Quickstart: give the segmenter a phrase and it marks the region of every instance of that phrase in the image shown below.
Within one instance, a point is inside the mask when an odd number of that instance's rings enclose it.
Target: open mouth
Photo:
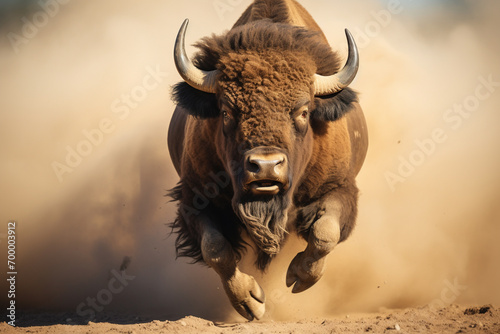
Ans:
[[[257,195],[274,195],[278,194],[283,184],[280,182],[272,180],[257,180],[259,181],[254,181],[249,184],[249,187],[252,192],[253,193]]]

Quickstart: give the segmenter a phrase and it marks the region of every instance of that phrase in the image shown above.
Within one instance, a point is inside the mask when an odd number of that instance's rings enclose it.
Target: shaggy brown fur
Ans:
[[[305,27],[309,30],[319,32],[323,43],[327,44],[327,40],[320,28],[308,12],[295,0],[283,0],[279,1],[273,0],[255,0],[247,9],[233,27],[241,26],[250,22],[266,19],[270,19],[276,23],[286,23],[295,26]]]
[[[200,50],[193,60],[197,67],[207,70],[219,69],[221,73],[218,79],[217,94],[209,94],[198,91],[183,82],[174,87],[173,98],[180,108],[177,112],[186,112],[195,117],[184,118],[181,138],[176,137],[180,132],[170,129],[169,146],[181,179],[180,184],[169,193],[179,204],[178,216],[172,226],[177,235],[176,247],[178,256],[190,256],[195,262],[203,261],[200,247],[202,226],[201,214],[211,220],[232,246],[238,260],[244,247],[241,232],[246,229],[257,247],[258,258],[257,265],[263,271],[280,248],[289,230],[295,229],[306,238],[310,227],[324,208],[324,197],[332,195],[342,203],[341,228],[341,241],[348,237],[354,225],[356,214],[357,190],[354,179],[363,161],[367,143],[354,143],[349,123],[363,115],[357,110],[356,95],[349,87],[330,96],[320,98],[312,96],[312,79],[314,74],[330,75],[338,71],[340,63],[339,58],[331,49],[319,28],[306,11],[293,0],[279,1],[256,1],[249,7],[231,30],[220,36],[207,37],[196,45]],[[290,166],[291,189],[272,199],[252,198],[241,192],[243,153],[254,148],[263,146],[276,148],[286,152]],[[308,129],[300,132],[294,124],[293,113],[303,103],[309,101],[310,112]],[[226,178],[230,182],[217,182],[217,175]],[[355,129],[365,136],[367,129]],[[294,217],[294,225],[290,226],[289,216]],[[220,109],[230,110],[222,117]]]

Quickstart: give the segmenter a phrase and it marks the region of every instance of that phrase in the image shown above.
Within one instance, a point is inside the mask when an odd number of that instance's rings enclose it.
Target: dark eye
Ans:
[[[296,130],[300,133],[301,133],[305,134],[307,131],[309,123],[309,111],[308,106],[303,106],[296,112],[294,122]]]
[[[223,131],[225,135],[228,135],[235,125],[235,122],[232,111],[229,107],[225,106],[224,105],[221,109],[222,118],[223,126]]]
[[[222,115],[224,122],[230,121],[232,117],[231,112],[227,106],[223,106],[221,109]]]

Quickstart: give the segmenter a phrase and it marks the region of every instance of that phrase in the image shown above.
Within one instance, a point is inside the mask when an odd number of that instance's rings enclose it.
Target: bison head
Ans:
[[[234,211],[245,225],[252,239],[260,249],[269,256],[276,254],[284,237],[288,212],[293,203],[293,197],[307,168],[313,149],[314,136],[322,131],[325,122],[334,121],[348,111],[356,97],[355,93],[347,87],[354,78],[358,67],[358,54],[352,37],[346,30],[349,47],[349,57],[343,69],[339,71],[339,59],[319,33],[286,24],[274,23],[270,20],[258,21],[234,28],[222,36],[211,36],[196,45],[201,51],[194,57],[194,65],[187,56],[184,47],[184,38],[187,26],[187,19],[179,31],[175,47],[175,61],[178,71],[185,81],[174,87],[174,100],[192,115],[209,122],[219,160],[231,177],[233,190],[232,206]]]

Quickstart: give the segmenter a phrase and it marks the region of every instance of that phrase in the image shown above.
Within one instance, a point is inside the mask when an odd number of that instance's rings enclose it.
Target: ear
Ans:
[[[316,120],[321,121],[335,121],[343,116],[353,108],[353,102],[358,102],[357,93],[353,90],[349,88],[345,88],[339,92],[328,96],[320,97],[315,97],[315,110],[311,113],[311,117]]]
[[[178,105],[188,111],[190,115],[203,119],[217,117],[219,114],[219,110],[215,94],[211,94],[200,91],[192,87],[185,82],[179,82],[172,88],[172,100]]]

